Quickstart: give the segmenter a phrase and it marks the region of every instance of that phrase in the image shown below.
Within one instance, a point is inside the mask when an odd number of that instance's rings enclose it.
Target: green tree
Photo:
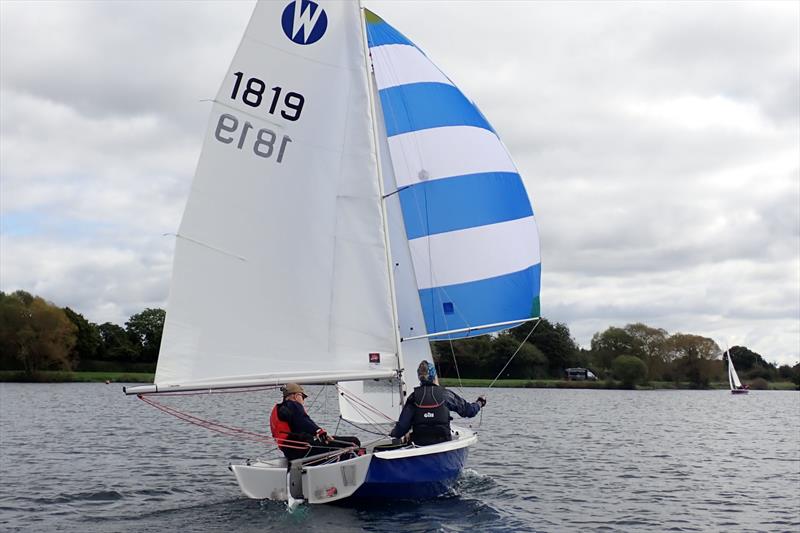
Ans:
[[[761,355],[742,346],[735,346],[729,349],[730,357],[733,359],[735,368],[749,379],[762,378],[768,380],[772,380],[778,378],[778,372],[776,366],[765,361]]]
[[[486,335],[476,337],[447,341],[437,341],[431,344],[434,360],[442,377],[456,378],[459,374],[463,378],[484,378],[491,372],[487,368],[487,360],[491,350],[492,338]],[[410,369],[412,373],[417,369]]]
[[[39,297],[23,291],[17,291],[9,295],[0,293],[0,348],[12,358],[19,362],[26,374],[32,375],[40,370],[57,369],[70,370],[73,364],[69,356],[76,340],[76,328],[67,317],[63,310]]]
[[[531,379],[547,377],[549,367],[548,359],[537,346],[527,342],[520,345],[521,341],[509,332],[504,332],[494,338],[491,344],[490,357],[491,362],[488,366],[489,374],[485,377],[494,379],[502,370],[503,374],[499,379]]]
[[[759,366],[765,368],[774,368],[774,366],[763,359],[761,355],[752,351],[745,347],[736,345],[729,349],[729,353],[733,360],[737,370],[746,371],[756,366]]]
[[[126,323],[126,331],[130,336],[140,347],[140,360],[144,362],[153,362],[157,361],[165,318],[165,310],[156,308],[147,308],[142,312],[132,315]]]
[[[800,362],[792,367],[792,374],[791,381],[796,385],[799,390],[800,388]]]
[[[779,377],[783,380],[790,381],[792,377],[792,366],[784,364],[778,367],[778,373]]]
[[[543,317],[539,323],[533,322],[524,324],[509,331],[510,336],[520,342],[527,337],[533,327],[535,331],[528,338],[528,342],[534,345],[547,359],[547,374],[552,377],[559,377],[563,375],[563,370],[580,361],[577,344],[572,337],[568,327],[562,323],[552,323]]]
[[[648,370],[648,379],[657,379],[662,377],[668,367],[666,340],[669,334],[665,330],[648,326],[642,323],[634,323],[622,327],[610,327],[601,333],[596,333],[593,337],[591,343],[591,353],[594,366],[598,368],[610,369],[615,358],[621,355],[632,355],[644,361]]]
[[[98,327],[101,337],[102,343],[98,350],[98,355],[99,359],[107,361],[129,362],[138,360],[140,353],[136,346],[131,340],[127,332],[119,325],[108,322],[102,324]]]
[[[668,336],[667,330],[651,327],[641,323],[627,324],[624,329],[630,336],[632,340],[633,355],[637,356],[645,362],[648,369],[648,379],[657,379],[664,375],[667,365],[667,347],[666,343]]]
[[[90,322],[80,314],[65,306],[64,311],[69,320],[77,327],[76,342],[70,355],[71,360],[76,363],[82,360],[89,360],[97,358],[99,350],[103,341],[97,324]]]
[[[630,354],[635,351],[635,340],[631,334],[623,328],[614,327],[610,327],[602,332],[594,334],[590,344],[592,355],[592,365],[596,370],[606,373],[611,370],[614,359],[619,356],[625,354]]]
[[[646,365],[639,357],[628,355],[620,355],[613,360],[612,369],[614,377],[622,382],[623,386],[627,388],[634,388],[636,384],[646,380],[648,370]]]
[[[700,388],[708,386],[715,369],[719,366],[714,364],[715,360],[719,358],[722,352],[716,343],[711,339],[695,335],[676,333],[668,338],[666,346],[667,357],[671,362],[673,379],[677,381],[684,380],[688,381],[694,386]]]

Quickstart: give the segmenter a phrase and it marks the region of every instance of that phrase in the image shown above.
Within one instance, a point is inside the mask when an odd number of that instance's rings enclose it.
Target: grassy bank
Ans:
[[[152,383],[155,374],[144,372],[114,372],[110,371],[94,372],[79,371],[75,372],[57,371],[41,371],[32,376],[27,376],[21,371],[0,371],[0,382],[101,382]],[[622,388],[618,382],[610,381],[579,381],[507,379],[496,381],[493,386],[499,388],[547,388],[570,389],[618,389]],[[440,378],[441,385],[452,387],[487,387],[492,383],[492,379],[476,379],[470,378],[459,380],[455,378]],[[651,382],[645,385],[637,386],[637,390],[693,389],[690,383],[661,382]],[[796,386],[790,382],[769,382],[767,390],[797,390]],[[716,382],[710,384],[709,389],[728,389],[728,382]]]
[[[583,381],[511,379],[507,380],[498,380],[492,387],[507,388],[548,388],[571,389],[619,389],[623,388],[619,382],[611,381]],[[678,383],[669,381],[670,382],[651,382],[645,385],[636,386],[636,390],[690,390],[696,388],[686,381]],[[455,378],[440,378],[440,383],[445,386],[452,387],[462,386],[467,387],[488,387],[492,383],[492,379],[475,379],[471,378],[459,380]],[[797,390],[797,386],[790,382],[768,382],[768,390]],[[707,389],[715,389],[726,390],[730,387],[727,382],[712,382]]]
[[[27,376],[23,372],[15,371],[0,371],[0,382],[35,382],[39,383],[58,382],[102,382],[153,383],[154,373],[130,372],[86,372],[46,371],[38,372],[31,376]]]

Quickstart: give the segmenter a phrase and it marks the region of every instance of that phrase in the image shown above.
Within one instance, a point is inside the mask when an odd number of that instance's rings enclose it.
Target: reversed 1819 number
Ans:
[[[273,115],[279,112],[281,117],[290,121],[297,121],[302,111],[305,99],[302,94],[291,91],[285,92],[281,103],[283,88],[279,86],[273,86],[267,93],[267,84],[259,78],[251,77],[245,81],[241,96],[241,100],[250,107],[258,108],[263,104],[268,105],[267,112]],[[244,78],[244,72],[234,72],[235,81],[230,98],[236,100],[240,93]],[[279,107],[280,102],[283,108]]]
[[[215,138],[222,143],[229,144],[237,141],[236,145],[238,149],[242,149],[246,142],[252,142],[252,148],[254,153],[261,157],[270,158],[275,151],[276,147],[277,135],[272,131],[266,128],[259,129],[254,135],[248,135],[250,131],[255,129],[249,121],[244,122],[240,131],[239,126],[240,122],[238,118],[228,113],[220,115],[215,132]],[[287,146],[292,140],[288,135],[284,135],[281,139],[279,146],[277,150],[276,162],[281,164]],[[226,136],[225,133],[236,134],[239,130],[238,142],[235,136]],[[247,141],[248,136],[250,137],[250,141]]]

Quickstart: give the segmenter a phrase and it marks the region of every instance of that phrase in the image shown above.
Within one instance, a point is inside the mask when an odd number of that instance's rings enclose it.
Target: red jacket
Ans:
[[[278,409],[280,404],[276,404],[273,408],[270,417],[270,427],[272,435],[279,447],[283,445],[288,439],[291,430],[288,422],[280,419],[278,415]]]

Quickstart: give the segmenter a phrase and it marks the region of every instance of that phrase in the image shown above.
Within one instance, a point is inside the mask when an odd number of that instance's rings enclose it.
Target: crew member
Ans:
[[[482,407],[486,405],[486,399],[480,395],[475,402],[469,403],[453,392],[439,385],[434,364],[422,360],[418,368],[418,376],[421,384],[407,398],[398,421],[389,436],[396,438],[402,438],[411,430],[411,442],[418,445],[426,445],[449,441],[452,437],[450,425],[450,411],[456,411],[461,417],[470,418],[476,416]]]
[[[295,383],[289,383],[281,388],[284,400],[273,407],[270,418],[270,427],[272,435],[287,459],[292,460],[330,452],[334,449],[341,448],[360,448],[360,441],[357,437],[331,436],[314,422],[307,413],[303,402],[307,397],[302,387]]]

